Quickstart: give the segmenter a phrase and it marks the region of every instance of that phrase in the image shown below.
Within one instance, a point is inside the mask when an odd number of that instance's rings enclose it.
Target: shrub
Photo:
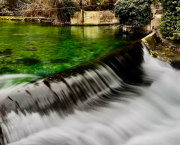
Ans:
[[[57,10],[58,12],[58,16],[61,21],[63,21],[68,18],[70,18],[70,16],[74,15],[75,11],[79,8],[77,8],[75,2],[72,0],[58,0],[57,5],[56,7],[61,9]]]
[[[150,7],[151,1],[147,0],[118,0],[115,4],[115,13],[116,17],[118,17],[120,21],[120,24],[129,25],[133,26],[134,27],[140,27],[150,23],[150,22],[152,18],[151,9]]]
[[[163,12],[162,21],[160,25],[160,30],[163,36],[167,39],[176,40],[180,40],[180,0],[161,0],[163,8]]]

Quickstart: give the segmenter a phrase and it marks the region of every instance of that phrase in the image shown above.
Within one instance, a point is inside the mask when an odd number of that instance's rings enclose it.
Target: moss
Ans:
[[[165,51],[170,51],[170,48],[166,48]]]
[[[157,46],[158,42],[158,37],[157,39],[156,33],[153,33],[144,38],[142,40],[149,49],[150,50],[155,50]]]
[[[177,46],[177,47],[179,46],[174,43],[167,41],[167,40],[160,43],[159,39],[155,33],[153,33],[151,34],[146,37],[142,39],[145,44],[148,48],[151,56],[159,59],[160,60],[167,62],[173,66],[174,67],[180,69],[180,54],[177,49],[176,51],[170,48],[170,46]]]

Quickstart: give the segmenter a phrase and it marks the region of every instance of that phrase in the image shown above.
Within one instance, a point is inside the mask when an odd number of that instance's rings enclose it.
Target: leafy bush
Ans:
[[[58,9],[58,14],[60,18],[60,19],[62,22],[64,18],[65,20],[68,16],[70,19],[70,16],[74,15],[74,14],[77,9],[75,2],[72,0],[58,0],[57,5],[56,7],[61,9],[59,11]]]
[[[176,40],[180,40],[180,0],[161,0],[163,8],[163,14],[162,21],[160,25],[160,30],[163,36],[167,39]]]
[[[118,0],[115,4],[115,13],[116,17],[118,17],[120,21],[120,24],[129,25],[133,26],[134,27],[140,27],[150,23],[150,22],[152,18],[151,9],[150,7],[151,1],[147,0]]]

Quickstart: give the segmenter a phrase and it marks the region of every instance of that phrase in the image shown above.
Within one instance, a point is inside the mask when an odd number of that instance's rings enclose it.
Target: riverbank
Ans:
[[[33,21],[48,22],[53,22],[54,19],[50,18],[42,17],[28,17],[14,16],[0,16],[0,20],[5,20],[20,21]]]

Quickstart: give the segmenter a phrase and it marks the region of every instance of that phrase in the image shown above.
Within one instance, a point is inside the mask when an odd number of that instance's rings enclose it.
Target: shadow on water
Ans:
[[[41,62],[39,59],[27,58],[23,58],[25,59],[17,59],[15,63],[16,64],[23,64],[29,66],[37,64]]]
[[[2,67],[0,70],[0,74],[3,75],[5,71],[6,72],[10,74],[14,74],[18,72],[17,71],[9,68],[7,67]]]
[[[54,64],[59,63],[68,63],[68,60],[66,59],[57,59],[49,61]]]
[[[12,49],[6,49],[2,51],[0,51],[0,56],[4,56],[9,57],[12,55]]]

